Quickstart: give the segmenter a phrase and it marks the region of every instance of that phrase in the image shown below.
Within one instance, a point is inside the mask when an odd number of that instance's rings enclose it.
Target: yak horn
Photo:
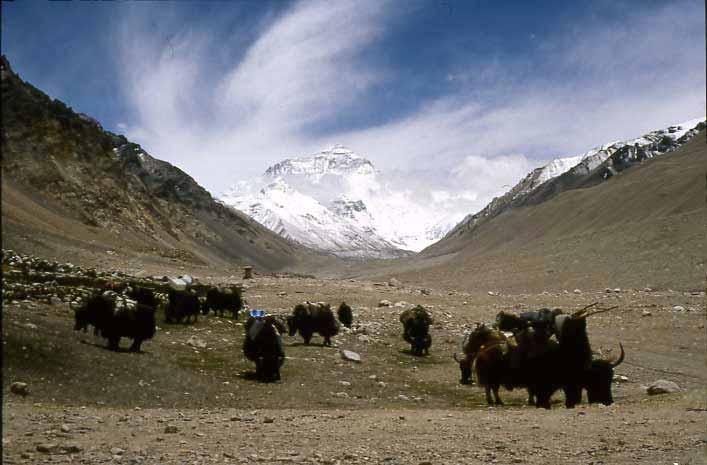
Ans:
[[[616,309],[619,306],[612,306],[614,307],[606,308],[602,308],[590,311],[585,313],[578,317],[579,318],[585,318],[589,316],[594,315]]]
[[[573,318],[578,318],[584,316],[583,313],[584,313],[590,308],[595,306],[599,304],[599,302],[595,302],[575,312],[570,316]]]
[[[621,364],[624,360],[625,356],[625,352],[622,344],[619,342],[620,349],[621,351],[620,355],[616,361],[610,362],[612,368],[615,368]]]

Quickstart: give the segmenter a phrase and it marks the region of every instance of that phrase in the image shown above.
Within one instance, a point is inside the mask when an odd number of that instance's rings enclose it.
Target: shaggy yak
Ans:
[[[140,304],[147,306],[151,308],[157,309],[159,304],[159,300],[151,289],[135,285],[131,285],[127,290],[126,295],[131,299],[136,301]]]
[[[432,340],[429,332],[429,328],[432,323],[432,319],[430,315],[424,307],[419,305],[414,308],[403,311],[400,316],[400,321],[403,325],[403,339],[411,345],[411,354],[420,356],[424,354],[428,355]]]
[[[313,334],[318,332],[324,339],[324,345],[331,346],[331,337],[335,336],[339,331],[339,327],[329,304],[304,302],[306,303],[298,304],[294,307],[293,314],[287,317],[287,324],[290,336],[294,336],[298,331],[304,340],[305,344],[309,344]]]
[[[510,390],[519,387],[526,387],[528,391],[528,404],[534,404],[534,388],[527,383],[526,370],[531,369],[530,365],[537,365],[535,359],[531,358],[519,357],[519,353],[524,350],[513,339],[509,339],[500,331],[487,327],[482,324],[466,337],[463,346],[464,357],[460,360],[454,353],[454,357],[459,364],[462,384],[469,384],[471,379],[472,367],[474,367],[479,385],[484,386],[486,394],[486,400],[489,405],[503,405],[498,392],[501,385]]]
[[[353,320],[353,315],[351,307],[345,302],[342,302],[337,311],[337,315],[338,319],[341,323],[341,324],[347,328],[351,328]]]
[[[129,351],[139,352],[143,341],[152,338],[156,332],[155,315],[155,309],[145,305],[137,303],[129,306],[124,304],[116,308],[116,301],[111,295],[97,294],[88,299],[81,307],[75,310],[75,330],[86,330],[89,324],[94,326],[95,332],[108,340],[108,348],[117,351],[119,347],[119,341],[123,337],[134,339]]]
[[[186,323],[191,322],[193,316],[193,322],[197,321],[200,308],[200,302],[197,295],[190,291],[184,290],[178,290],[170,289],[168,292],[168,303],[165,310],[165,322],[170,323],[174,322],[181,323],[184,319]]]
[[[262,318],[249,317],[245,325],[246,336],[244,340],[243,350],[246,357],[256,363],[256,377],[260,380],[266,382],[276,381],[281,379],[280,372],[280,367],[284,364],[285,356],[280,333],[277,328],[275,317],[269,316]]]
[[[225,311],[230,311],[233,319],[237,321],[239,312],[243,307],[242,294],[240,288],[234,286],[227,290],[223,290],[216,288],[209,288],[206,294],[206,298],[202,308],[202,312],[205,316],[212,310],[220,316],[223,316]]]

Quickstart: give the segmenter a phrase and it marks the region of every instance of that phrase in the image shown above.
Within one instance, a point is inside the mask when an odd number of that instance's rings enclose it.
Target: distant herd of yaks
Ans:
[[[585,321],[588,316],[616,308],[599,308],[596,303],[570,314],[558,310],[543,309],[519,314],[500,312],[492,325],[478,324],[462,341],[462,355],[453,354],[460,368],[462,384],[471,384],[474,371],[479,385],[484,386],[488,405],[503,405],[498,392],[500,387],[528,389],[528,403],[549,409],[551,396],[561,389],[564,393],[566,407],[570,408],[581,402],[583,389],[590,403],[613,404],[612,391],[613,371],[624,359],[624,349],[620,343],[621,352],[616,360],[593,359]],[[125,285],[112,291],[96,292],[74,309],[76,330],[87,330],[89,325],[93,326],[95,334],[107,339],[110,350],[118,350],[120,338],[125,337],[134,340],[129,351],[140,351],[142,341],[152,338],[156,331],[156,310],[164,299],[165,323],[186,323],[197,320],[199,313],[206,315],[211,311],[221,316],[228,311],[235,320],[245,304],[239,287],[221,288],[205,286],[187,290],[169,289],[166,296],[136,285]],[[315,332],[322,337],[324,345],[331,345],[331,338],[338,333],[340,324],[350,328],[354,320],[351,307],[342,301],[335,315],[329,304],[305,302],[295,306],[291,314],[284,318],[257,310],[251,311],[245,324],[244,355],[256,364],[256,377],[262,381],[278,381],[285,358],[281,335],[286,332],[292,337],[299,333],[308,345]],[[410,344],[412,354],[419,356],[428,354],[432,341],[429,329],[433,321],[428,311],[420,305],[401,312],[400,321],[403,326],[403,339]]]

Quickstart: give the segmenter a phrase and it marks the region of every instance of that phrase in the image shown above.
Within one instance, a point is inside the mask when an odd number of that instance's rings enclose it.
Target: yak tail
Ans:
[[[613,369],[614,368],[615,368],[621,364],[624,360],[625,356],[625,352],[622,344],[619,342],[620,349],[621,351],[620,355],[616,361],[614,361],[610,362]]]

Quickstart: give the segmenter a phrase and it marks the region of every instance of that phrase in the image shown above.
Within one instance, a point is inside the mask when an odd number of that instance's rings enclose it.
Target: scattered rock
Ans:
[[[679,386],[674,382],[666,380],[657,380],[647,387],[646,391],[648,395],[657,395],[662,394],[679,392],[681,390]]]
[[[200,339],[195,336],[191,336],[187,341],[187,344],[193,347],[203,349],[207,347],[207,343],[204,341]]]
[[[431,291],[429,289],[423,288],[419,290],[420,293],[424,295],[430,295],[431,293]]]
[[[354,362],[361,363],[361,357],[358,353],[351,351],[343,349],[341,350],[340,351],[341,357],[345,360],[353,361]]]
[[[179,431],[176,425],[167,425],[164,430],[164,433],[169,434],[173,434],[178,432]]]
[[[388,282],[388,286],[393,287],[400,287],[402,283],[397,279],[395,278],[391,278]]]
[[[683,312],[685,311],[685,307],[678,305],[672,307],[672,310],[678,312]]]
[[[390,300],[384,299],[385,300],[381,300],[378,304],[378,307],[390,307],[392,304]]]
[[[110,449],[111,454],[119,456],[124,454],[125,452],[125,450],[121,448],[115,447]]]
[[[61,431],[65,433],[71,432],[69,431],[71,430],[70,428],[67,424],[62,424],[60,428]]]
[[[268,423],[266,424],[274,423],[274,418],[272,417],[266,417],[263,419],[263,423]]]
[[[58,445],[54,443],[43,443],[45,444],[40,444],[36,446],[36,451],[48,454],[52,454],[58,452]]]
[[[66,454],[72,454],[82,452],[83,448],[78,445],[74,444],[66,444],[68,445],[63,445],[61,448],[62,452]]]
[[[28,395],[29,393],[29,389],[27,383],[21,382],[13,382],[10,387],[11,392],[15,394],[23,396],[23,397]]]
[[[643,317],[651,316],[652,314],[653,313],[648,310],[644,310],[643,309],[641,317],[642,316]]]
[[[613,378],[613,381],[619,383],[624,383],[629,381],[628,377],[621,375],[615,374]]]
[[[576,294],[582,294],[582,291],[579,289],[574,289],[573,293]]]

